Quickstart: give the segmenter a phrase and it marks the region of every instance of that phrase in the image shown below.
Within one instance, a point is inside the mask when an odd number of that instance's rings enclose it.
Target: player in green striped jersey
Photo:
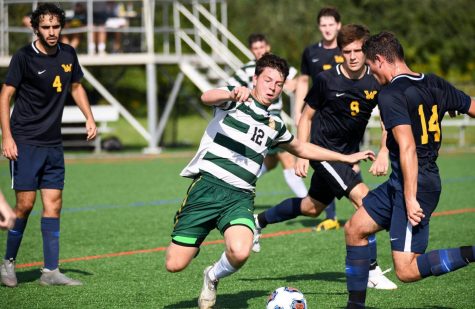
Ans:
[[[269,106],[281,93],[288,71],[288,66],[285,60],[275,55],[267,54],[257,61],[252,90],[242,87],[213,89],[204,93],[201,98],[204,104],[215,107],[215,116],[208,126],[199,146],[198,152],[182,172],[181,176],[193,178],[184,201],[176,214],[172,240],[167,250],[166,259],[166,269],[171,272],[177,272],[185,269],[197,254],[201,244],[212,229],[217,228],[224,237],[226,249],[217,262],[205,269],[203,286],[198,302],[200,308],[211,308],[216,302],[217,285],[219,280],[234,273],[243,266],[250,254],[253,241],[253,231],[254,189],[260,167],[269,148],[278,145],[297,156],[314,160],[324,160],[354,163],[364,159],[374,159],[374,153],[370,151],[361,152],[350,155],[343,155],[294,138],[279,118],[272,115],[267,110]]]

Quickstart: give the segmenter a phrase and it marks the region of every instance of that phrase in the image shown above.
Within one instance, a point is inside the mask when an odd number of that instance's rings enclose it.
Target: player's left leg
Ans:
[[[302,178],[295,175],[294,164],[295,166],[295,157],[288,152],[284,151],[279,151],[276,156],[281,163],[283,168],[283,172],[286,182],[291,189],[298,198],[303,198],[307,195],[308,191]]]
[[[368,283],[369,274],[368,270],[370,266],[370,249],[368,243],[368,235],[374,234],[382,228],[369,216],[364,207],[360,207],[345,225],[346,252],[347,251],[345,272],[347,281],[347,287],[349,295],[347,308],[365,308],[366,291]]]
[[[61,273],[58,268],[59,262],[60,215],[62,207],[62,192],[64,185],[64,177],[65,173],[64,166],[64,155],[62,147],[44,147],[43,149],[47,154],[47,159],[43,167],[41,179],[39,184],[42,202],[43,202],[43,209],[41,221],[41,229],[43,240],[44,266],[40,280],[40,284],[45,285],[81,285],[81,282],[70,278]]]
[[[392,224],[390,232],[392,251],[393,249],[393,258],[397,276],[402,282],[410,282],[419,280],[429,276],[437,276],[445,274],[466,266],[474,260],[475,251],[474,246],[465,246],[457,248],[435,250],[425,253],[428,244],[429,236],[429,224],[431,215],[438,203],[440,192],[417,192],[417,199],[425,215],[425,216],[418,225],[413,226],[408,222],[404,203],[402,207],[395,208],[393,222],[399,222],[399,224]],[[400,193],[399,200],[403,201],[402,193]]]

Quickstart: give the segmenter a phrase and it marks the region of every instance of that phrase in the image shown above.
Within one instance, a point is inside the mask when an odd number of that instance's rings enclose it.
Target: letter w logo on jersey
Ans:
[[[61,66],[64,70],[64,72],[71,72],[72,66],[72,64],[62,64]]]
[[[369,100],[375,99],[374,98],[377,93],[377,91],[371,91],[371,92],[367,90],[364,90],[365,96],[366,94],[366,99]]]

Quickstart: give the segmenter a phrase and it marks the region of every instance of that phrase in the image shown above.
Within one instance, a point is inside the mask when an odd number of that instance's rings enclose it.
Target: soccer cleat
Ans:
[[[370,288],[385,290],[390,290],[397,289],[397,285],[385,276],[385,273],[391,271],[391,267],[383,272],[379,266],[378,266],[373,270],[369,270],[369,275],[367,287]]]
[[[218,280],[214,281],[210,279],[208,274],[212,267],[213,266],[209,266],[204,270],[203,274],[204,278],[203,281],[203,285],[198,301],[198,305],[200,309],[209,309],[213,307],[216,301],[216,297],[217,291]]]
[[[40,284],[44,286],[55,285],[61,285],[78,286],[83,284],[79,281],[68,277],[59,271],[59,267],[54,270],[41,269],[42,274],[40,278]]]
[[[254,230],[253,241],[252,251],[257,253],[261,251],[260,240],[262,230],[259,226],[257,216],[258,215],[254,214],[255,228]]]
[[[17,280],[15,270],[15,261],[12,257],[8,260],[3,260],[3,262],[0,266],[1,280],[2,284],[9,287],[16,287],[17,285]]]
[[[340,224],[339,224],[338,220],[334,219],[325,219],[325,220],[318,224],[315,228],[316,231],[318,232],[324,230],[330,230],[335,229],[335,230],[340,228]]]

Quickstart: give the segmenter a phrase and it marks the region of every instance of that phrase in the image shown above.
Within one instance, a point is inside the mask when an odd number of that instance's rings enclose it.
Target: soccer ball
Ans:
[[[291,287],[280,287],[274,291],[269,295],[266,308],[269,309],[307,309],[307,304],[304,296],[298,289]]]

